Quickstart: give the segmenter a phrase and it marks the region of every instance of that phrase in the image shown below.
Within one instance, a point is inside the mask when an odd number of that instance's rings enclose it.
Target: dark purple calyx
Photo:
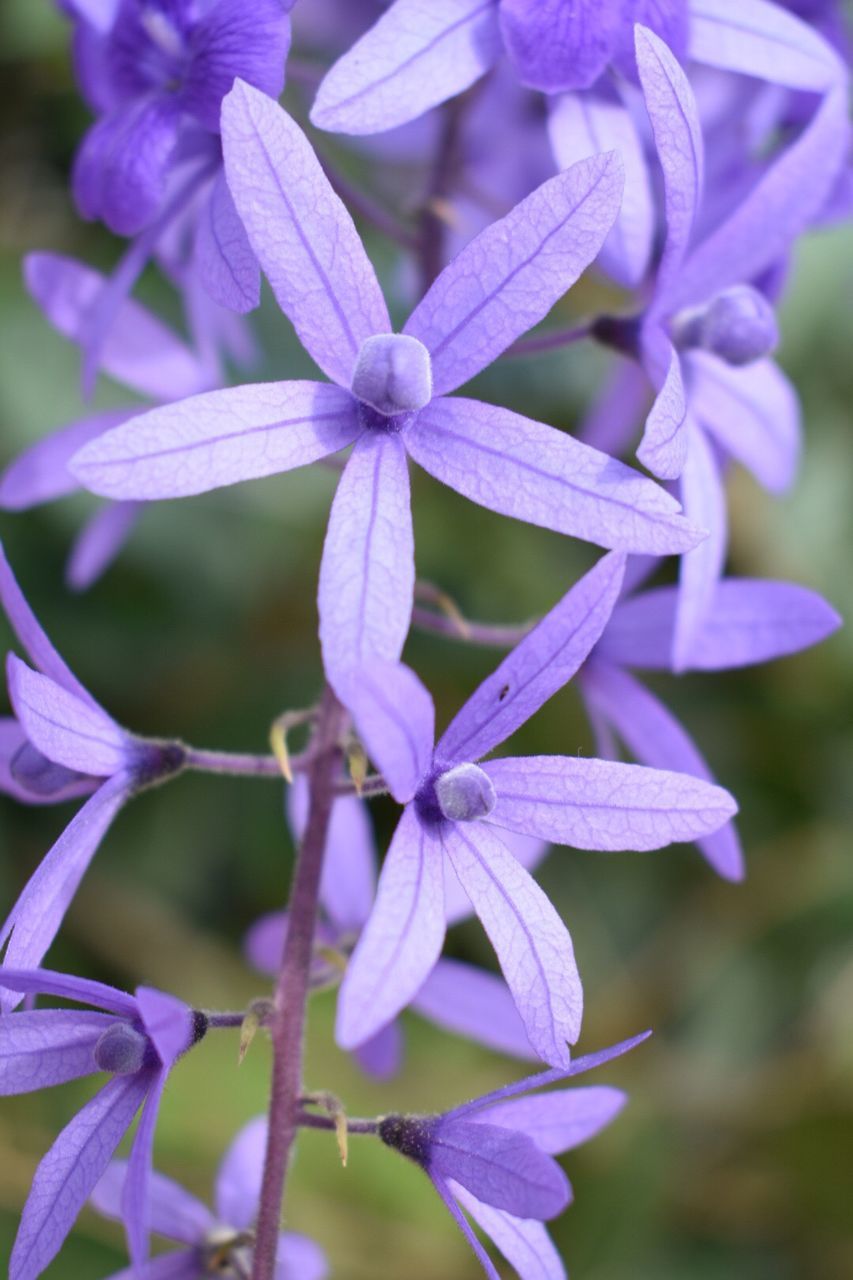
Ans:
[[[186,748],[177,741],[138,739],[133,744],[130,766],[137,790],[158,784],[175,776],[184,769],[186,762]]]
[[[128,1075],[136,1073],[145,1066],[153,1065],[159,1061],[156,1051],[148,1036],[127,1022],[116,1022],[103,1033],[95,1045],[94,1058],[99,1069],[113,1074]]]
[[[601,316],[591,325],[590,332],[595,340],[632,359],[639,359],[641,348],[642,318],[638,316],[621,317],[617,316]]]
[[[427,1168],[430,1160],[433,1137],[439,1118],[435,1116],[392,1115],[380,1120],[378,1132],[382,1141],[422,1167]]]
[[[704,307],[688,311],[675,318],[672,325],[673,340],[681,350],[698,349],[705,350],[735,367],[746,365],[771,354],[778,344],[779,334],[775,311],[763,294],[749,285],[737,285],[718,294]]]
[[[371,336],[362,345],[353,375],[351,389],[359,404],[359,418],[364,429],[399,433],[410,421],[414,414],[427,405],[432,397],[432,372],[429,352],[418,339],[402,334],[384,334]]]

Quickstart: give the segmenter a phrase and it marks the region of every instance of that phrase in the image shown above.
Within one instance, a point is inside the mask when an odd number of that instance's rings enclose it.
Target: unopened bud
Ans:
[[[128,1075],[136,1073],[144,1065],[149,1043],[148,1037],[128,1023],[118,1022],[107,1029],[100,1037],[95,1046],[94,1059],[99,1069],[115,1074]]]
[[[430,355],[426,347],[415,337],[397,334],[384,334],[370,337],[364,343],[360,351],[352,381],[352,392],[358,400],[378,411],[380,415],[391,416],[417,411],[428,404],[432,397],[432,376]]]
[[[493,783],[483,769],[473,764],[462,764],[439,776],[435,783],[435,792],[441,812],[445,818],[456,821],[472,821],[487,816],[494,809],[497,797]]]
[[[738,285],[720,292],[704,309],[682,316],[673,328],[679,345],[685,348],[698,348],[708,351],[732,366],[746,365],[771,354],[778,343],[778,326],[774,310],[763,294],[749,285]]]

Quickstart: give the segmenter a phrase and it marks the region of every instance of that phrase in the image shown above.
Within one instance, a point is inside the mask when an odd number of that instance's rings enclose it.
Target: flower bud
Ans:
[[[418,339],[406,335],[383,334],[370,337],[363,344],[359,354],[352,380],[352,392],[358,400],[388,417],[419,410],[429,403],[432,396],[432,376],[430,355],[426,348]]]
[[[462,764],[439,776],[435,783],[435,791],[441,813],[445,818],[456,821],[471,821],[487,816],[495,807],[496,795],[493,783],[489,777],[479,766],[472,764]]]
[[[124,1075],[132,1074],[140,1070],[144,1064],[149,1046],[149,1040],[144,1034],[126,1022],[116,1022],[103,1033],[95,1045],[94,1054],[95,1061],[99,1069],[115,1074]]]
[[[760,292],[748,285],[738,285],[721,292],[703,309],[685,316],[675,326],[679,346],[700,348],[710,352],[732,366],[743,366],[772,353],[778,342],[778,328],[775,313],[771,305]]]

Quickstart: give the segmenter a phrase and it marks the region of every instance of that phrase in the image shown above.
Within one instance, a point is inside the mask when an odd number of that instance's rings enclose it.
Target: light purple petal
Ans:
[[[202,5],[200,18],[193,33],[192,58],[182,90],[182,104],[211,132],[219,132],[221,103],[238,76],[272,99],[278,98],[284,89],[285,65],[290,46],[290,21],[287,15],[295,0],[253,0],[249,15],[243,0],[218,0],[213,4]]]
[[[488,1280],[502,1280],[492,1263],[488,1255],[465,1217],[456,1201],[448,1183],[439,1174],[430,1174],[434,1186],[482,1267]]]
[[[617,550],[660,555],[679,552],[696,545],[702,535],[679,515],[680,505],[658,485],[619,462],[553,428],[499,407],[460,397],[436,399],[406,431],[406,446],[413,459],[433,476],[487,509]]]
[[[489,822],[579,848],[613,851],[657,849],[677,841],[690,841],[714,831],[735,814],[737,806],[727,791],[690,776],[637,766],[591,759],[540,756],[491,761],[483,766],[493,781],[499,798]]]
[[[688,360],[691,410],[699,422],[731,456],[748,468],[760,483],[772,493],[782,493],[790,487],[796,475],[801,449],[800,407],[795,390],[783,371],[772,360],[761,360],[742,368],[734,368],[708,354],[691,352]]]
[[[535,869],[547,853],[549,846],[547,842],[515,833],[504,832],[501,837],[504,843],[520,865],[530,871]],[[445,910],[448,927],[470,917],[474,911],[469,898],[452,869],[445,868]]]
[[[77,17],[90,24],[100,33],[106,34],[113,25],[121,0],[63,0],[64,7],[74,13]]]
[[[681,482],[681,495],[686,515],[692,522],[710,531],[705,540],[681,558],[679,569],[679,600],[676,615],[673,649],[673,669],[680,672],[691,664],[692,650],[709,614],[715,590],[724,568],[727,544],[727,512],[723,482],[714,453],[701,428],[691,422],[689,426],[688,456]]]
[[[222,104],[222,136],[228,185],[254,251],[281,307],[293,324],[306,350],[330,378],[348,388],[362,343],[372,335],[390,331],[391,326],[382,292],[349,213],[330,185],[304,133],[274,101],[239,80]]]
[[[0,972],[0,984],[10,990],[28,994],[45,994],[83,1003],[91,1004],[125,1018],[135,1019],[139,1013],[134,996],[97,981],[33,967],[25,969],[4,965]]]
[[[458,1182],[483,1202],[527,1218],[546,1219],[557,1216],[568,1204],[571,1196],[568,1180],[560,1167],[523,1134],[484,1123],[442,1118],[430,1141],[429,1173]]]
[[[149,1235],[151,1224],[151,1207],[149,1201],[149,1186],[152,1173],[154,1139],[158,1112],[168,1075],[168,1068],[162,1068],[154,1078],[144,1104],[131,1149],[121,1200],[122,1217],[125,1225],[130,1258],[133,1266],[138,1269],[146,1262],[149,1252]]]
[[[403,664],[373,663],[353,673],[343,698],[369,756],[378,767],[391,793],[399,803],[408,803],[431,765],[434,734],[434,710],[431,697],[414,672]]]
[[[349,1049],[372,1037],[404,1008],[418,991],[439,957],[445,933],[442,850],[436,836],[421,823],[410,805],[404,811],[389,848],[381,874],[374,909],[350,961],[339,995],[336,1036],[340,1046]]]
[[[637,427],[641,421],[649,400],[648,376],[635,360],[616,357],[595,400],[583,417],[577,429],[577,436],[584,443],[606,454],[617,456],[626,451]]]
[[[280,967],[288,925],[288,914],[284,910],[267,913],[257,919],[248,929],[243,942],[243,950],[248,962],[256,971],[273,977],[277,975]]]
[[[599,561],[507,656],[458,712],[436,746],[436,755],[444,762],[475,761],[486,755],[507,738],[572,678],[599,639],[620,593],[626,556],[613,552]]]
[[[674,479],[681,475],[686,462],[688,446],[687,407],[679,355],[667,338],[661,332],[660,341],[665,353],[665,374],[662,382],[657,378],[658,392],[645,424],[642,441],[637,450],[638,459],[655,474],[665,479]]]
[[[833,49],[816,30],[778,4],[759,0],[744,0],[736,6],[729,0],[690,0],[689,55],[695,61],[730,71],[734,71],[791,88],[821,92],[844,79],[844,66]]]
[[[307,380],[239,386],[201,395],[151,411],[100,437],[75,455],[71,470],[86,487],[105,496],[123,499],[173,498],[206,492],[219,487],[298,468],[347,447],[361,431],[353,397],[336,387]]]
[[[94,1048],[100,1036],[116,1020],[108,1014],[83,1010],[45,1010],[39,1009],[12,1013],[0,1017],[0,1094],[5,1096],[29,1092],[59,1084],[97,1071],[94,1055]]]
[[[231,196],[224,173],[219,172],[209,196],[200,210],[194,246],[194,267],[206,291],[215,302],[231,311],[244,314],[256,309],[260,300],[260,268]]]
[[[367,1041],[359,1045],[352,1051],[362,1071],[377,1080],[383,1081],[392,1078],[399,1070],[402,1063],[403,1049],[403,1036],[399,1021],[395,1020],[388,1024]]]
[[[8,717],[0,717],[0,793],[9,795],[21,803],[33,805],[54,804],[65,800],[89,795],[99,784],[98,780],[85,778],[52,763],[33,748],[15,719]]]
[[[459,1185],[451,1182],[451,1189],[461,1205],[494,1243],[522,1280],[566,1280],[566,1272],[559,1255],[542,1223],[531,1219],[523,1219],[481,1202]]]
[[[541,1095],[513,1098],[476,1112],[471,1118],[478,1122],[482,1118],[486,1123],[520,1130],[529,1136],[539,1148],[548,1154],[555,1155],[571,1150],[593,1138],[620,1113],[628,1099],[624,1091],[608,1086],[586,1086],[554,1091]]]
[[[505,983],[495,975],[457,960],[440,959],[412,1002],[412,1008],[443,1029],[485,1045],[499,1052],[523,1059],[536,1057],[513,999]]]
[[[556,162],[562,170],[588,156],[613,151],[621,156],[625,174],[624,192],[619,212],[597,259],[598,268],[626,287],[635,287],[644,276],[652,250],[655,220],[648,165],[633,117],[622,101],[597,92],[564,94],[551,100],[548,122],[549,137]]]
[[[38,1166],[23,1213],[11,1257],[9,1271],[10,1280],[35,1280],[56,1256],[86,1200],[105,1169],[115,1149],[129,1126],[151,1083],[152,1072],[143,1071],[130,1076],[115,1077],[70,1121]]]
[[[140,304],[126,297],[112,314],[99,351],[99,364],[112,378],[143,395],[158,399],[180,398],[200,391],[206,384],[208,375],[202,363],[184,342],[166,325]],[[78,345],[86,345],[89,321],[102,292],[111,282],[102,274],[72,259],[51,253],[32,253],[24,259],[24,276],[28,290],[55,329]]]
[[[217,1174],[215,1190],[215,1209],[220,1221],[241,1230],[251,1226],[257,1216],[263,1172],[268,1129],[266,1117],[260,1116],[250,1121],[239,1131],[222,1160]]]
[[[282,1233],[279,1237],[276,1259],[275,1280],[324,1280],[329,1273],[328,1262],[321,1248],[312,1240],[307,1237],[293,1233]]]
[[[170,1068],[178,1057],[192,1044],[194,1031],[192,1010],[176,997],[153,988],[141,986],[136,989],[135,995],[140,1014],[147,1033],[153,1042],[162,1063],[166,1068]]]
[[[332,506],[321,565],[318,595],[321,646],[326,675],[344,701],[343,682],[350,671],[377,660],[393,664],[400,657],[409,627],[413,602],[415,566],[408,465],[403,446],[398,436],[367,431],[358,440],[340,480]]]
[[[491,941],[525,1027],[530,1044],[542,1059],[556,1065],[568,1065],[569,1047],[579,1036],[582,1011],[582,990],[569,933],[550,901],[529,874],[515,860],[495,832],[483,823],[444,823],[441,828],[442,845]]]
[[[354,796],[341,796],[335,800],[329,824],[320,890],[320,900],[331,921],[342,930],[358,931],[368,918],[375,895],[377,860],[373,830],[366,803]],[[294,835],[301,840],[308,818],[309,790],[305,775],[297,775],[288,791],[288,811]],[[275,965],[276,970],[281,954],[282,935],[279,942]]]
[[[141,1268],[127,1268],[110,1276],[107,1280],[199,1280],[199,1258],[197,1249],[178,1251],[159,1256],[146,1262]]]
[[[688,734],[662,703],[627,673],[602,663],[592,663],[584,674],[583,685],[584,695],[607,719],[639,762],[657,768],[689,774],[712,783],[716,781],[703,757]],[[734,822],[728,822],[716,831],[697,840],[702,853],[717,872],[729,880],[741,880],[744,875],[743,853]]]
[[[151,1230],[164,1237],[180,1243],[196,1245],[217,1221],[209,1208],[177,1183],[159,1173],[152,1171],[148,1180],[148,1198]],[[121,1201],[129,1164],[124,1160],[113,1160],[90,1196],[90,1203],[104,1217],[120,1220],[122,1216]]]
[[[11,652],[7,658],[7,677],[10,698],[17,718],[31,743],[49,759],[70,769],[93,776],[109,777],[125,767],[130,739],[105,712],[80,699],[48,677],[32,670]]]
[[[654,134],[656,149],[663,173],[667,232],[662,259],[658,271],[658,288],[663,291],[678,273],[687,251],[702,198],[704,174],[704,155],[702,135],[697,106],[689,83],[677,60],[664,42],[648,29],[638,25],[635,35],[637,66],[644,98]]]
[[[138,412],[135,408],[100,411],[75,422],[48,435],[25,450],[7,467],[0,478],[0,508],[11,511],[20,511],[61,498],[79,489],[79,483],[67,468],[70,458],[84,445],[106,431],[119,425]]]
[[[3,968],[37,969],[54,939],[69,905],[90,862],[110,824],[131,793],[130,775],[120,774],[107,780],[82,807],[39,865],[22,892],[0,931],[0,947],[8,940]],[[7,1010],[14,1007],[20,1000],[4,997],[0,1002],[0,1008]]]
[[[589,88],[604,71],[613,54],[623,16],[616,6],[602,5],[596,0],[575,0],[567,5],[564,0],[499,0],[501,29],[508,54],[522,83],[528,87],[547,93]]]
[[[318,91],[311,114],[311,122],[318,128],[351,134],[367,134],[384,131],[412,120],[445,100],[462,92],[483,75],[501,53],[501,43],[494,0],[396,0],[377,22],[328,72]]]
[[[436,280],[404,326],[404,332],[419,339],[431,353],[434,395],[439,396],[457,388],[497,358],[513,341],[545,316],[596,256],[619,210],[624,178],[620,157],[613,153],[583,160],[540,186],[505,217],[491,224],[464,248]]]
[[[104,505],[84,526],[73,545],[66,568],[66,583],[73,591],[86,591],[110,566],[121,552],[141,513],[141,504],[134,502],[126,501]]]

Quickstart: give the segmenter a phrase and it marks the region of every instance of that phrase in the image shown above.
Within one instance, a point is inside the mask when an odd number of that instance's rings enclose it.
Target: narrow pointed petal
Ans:
[[[571,1196],[568,1180],[560,1167],[524,1134],[485,1123],[442,1118],[430,1142],[429,1172],[458,1182],[483,1202],[524,1217],[543,1220],[557,1216],[568,1204]]]
[[[328,72],[318,91],[311,113],[311,122],[320,129],[356,135],[381,132],[413,120],[431,108],[465,90],[487,71],[502,51],[494,0],[396,0],[377,22]]]
[[[374,834],[366,803],[354,796],[342,796],[335,799],[329,824],[319,897],[330,920],[342,930],[359,931],[368,918],[374,900],[377,871],[377,859]],[[305,775],[297,775],[288,792],[288,812],[294,836],[301,840],[307,823],[309,803],[309,788]]]
[[[206,492],[219,487],[295,469],[347,447],[360,433],[354,400],[348,393],[327,384],[304,381],[244,385],[204,394],[150,411],[96,439],[75,455],[71,470],[85,487],[104,496],[121,499],[173,498]]]
[[[460,1208],[447,1181],[440,1174],[431,1174],[431,1179],[436,1190],[453,1218],[486,1274],[487,1280],[501,1280],[500,1276]]]
[[[846,90],[837,87],[826,95],[811,122],[796,141],[784,149],[741,203],[695,250],[671,284],[666,302],[670,312],[704,300],[728,286],[753,279],[788,253],[791,243],[820,213],[846,160],[849,140]]]
[[[539,756],[491,761],[483,766],[493,781],[499,798],[489,820],[496,825],[537,834],[552,841],[583,849],[643,851],[660,848],[677,841],[690,841],[719,829],[737,810],[733,798],[721,788],[686,775],[613,762],[590,759]]]
[[[532,1096],[521,1097],[498,1103],[476,1113],[470,1118],[502,1127],[517,1129],[528,1135],[541,1150],[551,1155],[562,1154],[592,1139],[616,1118],[627,1102],[627,1095],[621,1090],[608,1086],[584,1086]]]
[[[529,871],[533,871],[543,859],[550,848],[547,842],[515,833],[504,832],[501,837],[504,843],[520,865]],[[469,898],[452,869],[445,868],[445,908],[448,927],[470,917],[474,911]]]
[[[419,339],[431,353],[434,395],[442,395],[457,388],[495,360],[513,341],[546,316],[597,255],[618,213],[624,181],[622,163],[614,152],[583,160],[540,186],[506,216],[490,225],[465,247],[436,280],[405,324],[404,332]]]
[[[542,1223],[532,1219],[524,1219],[483,1203],[458,1184],[451,1183],[451,1189],[461,1205],[493,1242],[517,1273],[520,1280],[566,1280],[566,1271],[555,1247]]]
[[[791,485],[796,475],[801,451],[801,419],[799,401],[791,382],[772,360],[761,360],[742,368],[734,368],[703,352],[692,352],[689,358],[689,374],[691,390],[691,408],[697,420],[733,458],[748,468],[759,482],[772,493],[784,493]]]
[[[716,780],[695,744],[675,717],[646,689],[627,673],[603,663],[592,663],[585,673],[583,684],[584,695],[608,720],[633,755],[641,764],[691,775],[714,784]],[[716,831],[697,840],[697,844],[708,862],[721,876],[734,881],[743,879],[745,873],[743,852],[735,825],[731,820]]]
[[[791,88],[821,93],[844,79],[844,65],[836,53],[817,31],[778,4],[760,0],[747,0],[735,7],[727,0],[690,0],[689,55],[695,61],[725,70],[737,72]]]
[[[135,998],[146,1032],[152,1040],[164,1067],[170,1068],[179,1056],[190,1047],[194,1038],[194,1019],[192,1011],[184,1002],[169,994],[150,987],[137,987]]]
[[[153,1147],[158,1111],[169,1070],[164,1068],[158,1072],[152,1082],[142,1110],[127,1166],[127,1172],[122,1191],[121,1208],[127,1236],[128,1250],[132,1265],[138,1270],[146,1262],[149,1252],[149,1234],[151,1225],[150,1182],[153,1170]]]
[[[51,761],[81,773],[99,777],[108,777],[125,768],[130,739],[106,713],[79,698],[48,677],[32,670],[11,652],[7,658],[7,677],[10,698],[17,718],[31,743]]]
[[[207,293],[219,305],[239,314],[247,314],[256,308],[260,301],[260,267],[234,203],[223,172],[219,172],[212,189],[199,215],[194,247],[194,266]]]
[[[141,513],[141,503],[126,501],[104,505],[84,526],[73,545],[66,568],[66,584],[74,591],[84,591],[94,584],[112,564],[121,552]]]
[[[91,1004],[122,1017],[134,1019],[138,1016],[137,1001],[130,994],[97,981],[37,968],[16,968],[4,965],[0,972],[0,985],[11,991],[35,995],[40,994],[51,995],[77,1002]]]
[[[650,399],[648,377],[642,367],[633,359],[616,357],[596,398],[578,425],[577,436],[582,442],[606,454],[618,456],[626,452],[637,428],[641,424]]]
[[[381,874],[373,913],[356,947],[341,988],[338,1002],[337,1041],[344,1048],[352,1048],[368,1039],[395,1017],[414,997],[438,959],[445,934],[442,851],[438,840],[419,820],[410,805],[404,811],[393,838]]]
[[[698,111],[692,89],[677,60],[664,42],[646,27],[637,26],[635,36],[637,66],[644,98],[651,123],[657,152],[663,173],[667,232],[662,259],[658,271],[658,286],[662,291],[678,273],[687,251],[702,198],[704,175],[704,149]]]
[[[362,343],[373,334],[390,332],[391,326],[382,292],[349,213],[330,185],[305,135],[275,101],[238,79],[222,105],[222,135],[226,177],[231,194],[253,249],[282,310],[288,316],[307,351],[329,378],[348,388]]]
[[[572,678],[601,636],[620,593],[626,556],[614,552],[599,561],[507,656],[461,708],[438,743],[436,753],[441,760],[450,763],[479,760],[506,739]]]
[[[714,453],[701,428],[691,421],[689,428],[688,456],[681,482],[681,495],[685,511],[690,520],[709,530],[709,535],[704,541],[681,558],[679,569],[679,595],[673,643],[673,670],[682,671],[691,665],[693,648],[708,618],[716,588],[724,568],[727,545],[727,510],[723,482]]]
[[[55,804],[68,799],[84,797],[92,793],[99,784],[98,780],[86,778],[54,764],[31,746],[17,721],[10,717],[0,717],[0,792],[10,796],[19,802],[31,805]]]
[[[116,1020],[108,1014],[83,1010],[39,1010],[17,1012],[0,1017],[0,1095],[6,1096],[29,1092],[59,1084],[98,1071],[94,1056],[94,1048],[100,1036]],[[0,969],[0,982],[4,976]]]
[[[357,1046],[352,1052],[362,1071],[379,1081],[391,1079],[399,1071],[403,1056],[403,1035],[399,1020],[393,1020],[367,1041]]]
[[[531,1046],[541,1058],[555,1065],[567,1066],[570,1058],[569,1046],[579,1038],[582,1012],[582,990],[569,933],[549,899],[530,876],[511,855],[497,834],[483,823],[445,823],[441,830],[442,845],[491,941],[526,1030]]]
[[[6,469],[0,478],[0,507],[9,511],[20,511],[61,498],[78,490],[79,484],[68,468],[68,464],[75,453],[91,440],[129,419],[138,411],[134,408],[100,411],[77,421],[41,439],[21,453]]]
[[[624,193],[619,211],[597,259],[597,266],[618,283],[630,288],[639,284],[646,271],[651,255],[655,225],[654,210],[648,165],[634,120],[622,101],[595,92],[563,94],[551,100],[548,121],[548,131],[553,153],[559,168],[564,169],[587,157],[606,152],[619,152],[625,169]]]
[[[355,672],[345,691],[344,701],[370,758],[376,764],[394,798],[403,805],[410,800],[431,765],[434,736],[434,709],[431,697],[414,672],[403,664],[373,663]]]
[[[54,940],[69,905],[90,862],[110,824],[130,794],[131,785],[129,775],[121,774],[107,780],[79,811],[35,871],[8,916],[0,934],[0,945],[9,940],[3,964],[11,969],[36,969]],[[3,996],[0,1007],[5,1011],[14,1007],[21,999]]]
[[[680,552],[696,545],[704,534],[679,516],[680,505],[658,485],[619,462],[553,428],[499,407],[460,397],[438,399],[420,413],[406,433],[406,447],[412,458],[435,478],[490,510],[617,550],[660,555]]]
[[[340,479],[331,510],[321,565],[318,594],[321,644],[325,671],[331,683],[343,697],[343,682],[350,671],[375,661],[394,663],[400,657],[411,619],[415,578],[414,547],[408,467],[405,451],[398,436],[366,431],[359,439]]]
[[[228,1149],[219,1167],[215,1188],[215,1208],[218,1219],[241,1230],[251,1226],[257,1215],[260,1196],[268,1129],[266,1117],[260,1116],[248,1122],[239,1132]]]
[[[133,1119],[151,1083],[151,1071],[144,1071],[128,1076],[114,1077],[67,1125],[38,1166],[24,1210],[10,1260],[9,1280],[36,1280],[57,1254],[79,1213]]]
[[[505,983],[495,975],[457,960],[442,958],[437,964],[412,1002],[412,1008],[441,1028],[475,1041],[499,1052],[523,1059],[536,1058],[514,1001]]]
[[[171,1179],[152,1171],[148,1183],[148,1197],[151,1230],[167,1239],[195,1246],[215,1224],[216,1220],[208,1207]],[[102,1216],[118,1220],[122,1218],[121,1202],[128,1171],[128,1162],[124,1160],[113,1160],[90,1196],[90,1202]]]
[[[664,479],[675,479],[682,474],[686,461],[688,446],[688,413],[679,355],[667,338],[662,341],[666,348],[666,372],[645,425],[642,441],[637,450],[637,458],[655,474]]]

